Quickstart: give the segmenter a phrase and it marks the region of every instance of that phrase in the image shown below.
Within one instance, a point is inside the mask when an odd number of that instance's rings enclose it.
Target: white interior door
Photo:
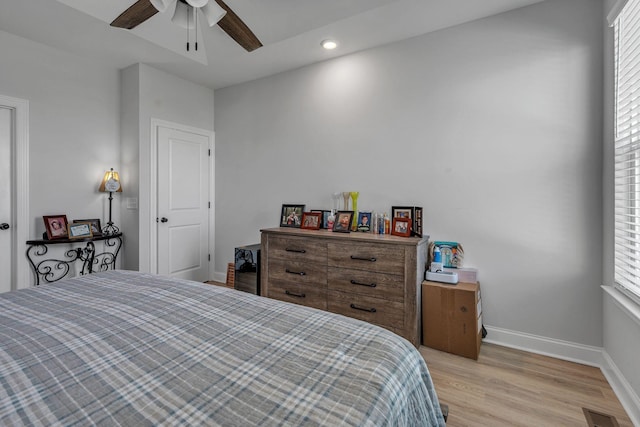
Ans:
[[[198,281],[208,281],[209,269],[209,197],[210,173],[209,162],[210,138],[205,135],[164,127],[158,127],[157,202],[157,255],[158,273]]]
[[[14,264],[12,247],[13,247],[12,238],[14,234],[11,228],[14,224],[12,216],[12,175],[11,171],[12,161],[12,135],[13,113],[11,109],[0,106],[0,292],[6,292],[12,290],[12,269]]]

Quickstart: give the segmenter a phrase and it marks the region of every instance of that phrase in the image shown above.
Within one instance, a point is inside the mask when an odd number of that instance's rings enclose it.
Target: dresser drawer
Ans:
[[[304,238],[295,236],[269,236],[269,257],[273,258],[300,261],[326,263],[327,257],[327,244],[321,240]]]
[[[314,284],[326,288],[327,278],[327,268],[325,264],[312,263],[288,260],[273,259],[269,260],[268,271],[268,279],[270,283],[284,282],[302,284]]]
[[[389,301],[383,299],[336,291],[327,291],[327,305],[329,311],[362,320],[395,330],[402,330],[404,327],[404,304],[400,302]]]
[[[328,289],[333,290],[350,293],[355,293],[360,295],[378,298],[402,303],[404,300],[404,292],[405,284],[402,276],[361,270],[339,268],[335,267],[329,267],[327,272],[328,276]]]
[[[405,267],[404,250],[402,247],[387,245],[373,245],[365,243],[328,243],[328,266],[372,271],[393,274],[403,275]]]
[[[325,288],[318,287],[311,285],[304,285],[288,283],[279,283],[270,283],[267,297],[301,305],[317,308],[323,310],[327,310],[327,297]]]
[[[327,230],[310,230],[287,227],[280,227],[261,230],[261,292],[264,296],[326,310],[376,324],[402,336],[418,347],[421,341],[421,318],[418,304],[421,300],[421,285],[426,261],[428,237],[403,237],[365,233],[337,233]]]

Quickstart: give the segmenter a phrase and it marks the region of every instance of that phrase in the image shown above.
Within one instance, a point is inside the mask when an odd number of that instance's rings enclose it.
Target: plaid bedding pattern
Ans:
[[[0,295],[0,425],[61,426],[156,426],[194,425],[221,426],[445,426],[427,367],[422,357],[410,343],[387,330],[353,319],[216,286],[129,271],[108,271]]]

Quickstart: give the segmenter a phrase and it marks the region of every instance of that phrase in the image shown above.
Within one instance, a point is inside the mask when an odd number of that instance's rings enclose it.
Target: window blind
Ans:
[[[640,0],[629,0],[616,19],[614,27],[615,59],[615,228],[615,280],[617,287],[629,294],[640,302]]]

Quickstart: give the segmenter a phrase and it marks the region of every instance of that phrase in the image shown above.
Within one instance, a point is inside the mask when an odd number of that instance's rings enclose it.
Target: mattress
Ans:
[[[441,426],[445,425],[425,360],[409,342],[387,330],[351,318],[206,284],[131,271],[107,271],[0,295],[0,425],[63,426],[83,425],[133,426],[172,425],[251,426]]]

